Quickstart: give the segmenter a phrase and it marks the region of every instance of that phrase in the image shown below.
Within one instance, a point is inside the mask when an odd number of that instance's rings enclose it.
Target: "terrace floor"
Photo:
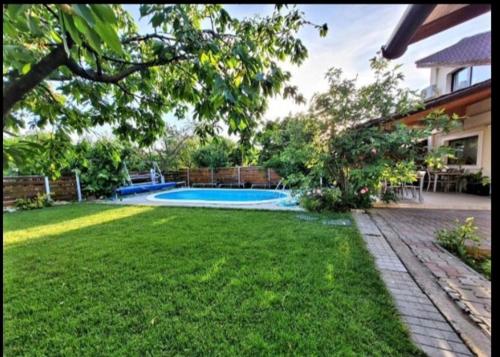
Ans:
[[[441,209],[464,210],[482,210],[491,211],[491,197],[487,196],[479,196],[470,194],[460,193],[428,192],[423,192],[423,202],[421,203],[415,200],[403,200],[393,203],[387,204],[383,202],[377,202],[373,207],[382,208],[404,208],[427,209]]]

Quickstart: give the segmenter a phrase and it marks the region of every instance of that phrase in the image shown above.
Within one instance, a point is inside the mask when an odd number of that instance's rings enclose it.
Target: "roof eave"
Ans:
[[[424,106],[422,109],[416,110],[404,115],[398,114],[393,115],[389,117],[373,119],[363,123],[356,127],[358,128],[369,127],[383,124],[405,118],[405,117],[425,111],[447,103],[447,102],[463,97],[469,96],[488,88],[491,88],[491,79],[489,79],[484,81],[463,89],[434,98],[428,100],[424,102]]]
[[[435,4],[415,4],[408,7],[395,30],[394,31],[386,45],[381,48],[383,57],[390,59],[398,58],[404,54],[414,35],[437,5]]]

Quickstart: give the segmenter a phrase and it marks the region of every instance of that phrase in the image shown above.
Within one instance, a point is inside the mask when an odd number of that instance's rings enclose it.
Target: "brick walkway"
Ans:
[[[370,252],[374,256],[376,265],[387,287],[392,295],[402,317],[409,329],[411,337],[415,344],[431,357],[438,356],[473,356],[470,351],[433,303],[415,282],[373,221],[366,214],[354,213],[353,216]]]
[[[482,244],[491,246],[491,211],[460,211],[438,210],[388,209],[376,209],[369,212],[373,215],[377,215],[384,219],[399,235],[401,239],[405,242],[419,259],[434,275],[442,287],[471,317],[486,333],[491,334],[491,282],[481,276],[470,268],[466,264],[435,244],[435,232],[441,228],[453,226],[455,217],[462,221],[467,217],[473,216],[479,228],[478,232],[483,237]]]

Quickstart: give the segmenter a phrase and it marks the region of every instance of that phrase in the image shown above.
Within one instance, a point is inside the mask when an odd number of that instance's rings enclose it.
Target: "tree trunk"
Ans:
[[[3,101],[3,127],[5,127],[5,118],[15,104],[19,101],[29,92],[33,89],[52,73],[52,72],[65,63],[67,59],[67,55],[62,44],[53,50],[46,56],[32,67],[30,71],[25,75],[13,81],[4,88]]]

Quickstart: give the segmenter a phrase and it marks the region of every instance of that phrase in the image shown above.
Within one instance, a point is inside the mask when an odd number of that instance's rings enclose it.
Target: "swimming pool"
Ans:
[[[269,190],[239,189],[201,189],[187,188],[185,189],[177,189],[159,193],[148,196],[147,199],[151,201],[171,202],[200,203],[227,204],[249,204],[272,203],[278,202],[290,197],[289,194],[281,191]]]

